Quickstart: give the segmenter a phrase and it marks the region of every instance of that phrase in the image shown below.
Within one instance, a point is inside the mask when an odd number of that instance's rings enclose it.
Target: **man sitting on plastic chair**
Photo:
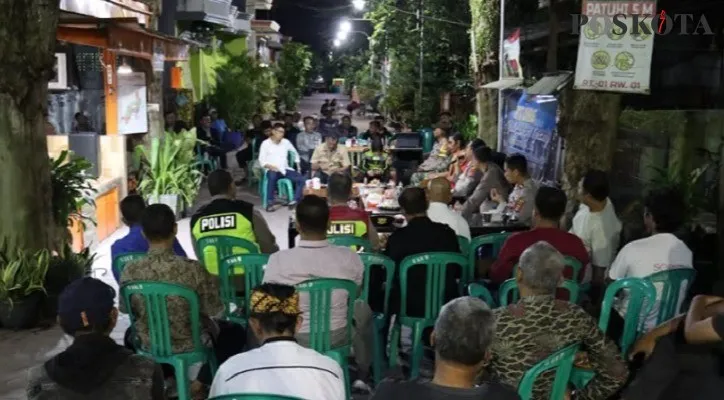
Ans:
[[[251,299],[249,326],[262,343],[261,347],[232,357],[221,365],[214,379],[210,393],[211,397],[229,394],[256,394],[279,395],[308,399],[327,400],[339,400],[345,398],[345,385],[343,372],[339,364],[331,358],[296,343],[295,334],[300,328],[303,320],[299,303],[299,294],[293,286],[268,283],[258,287],[252,292]]]
[[[531,246],[521,254],[516,276],[521,298],[517,303],[493,311],[496,318],[496,334],[492,349],[492,358],[487,370],[495,380],[516,387],[527,370],[546,357],[566,346],[576,343],[582,343],[582,350],[587,351],[590,367],[596,373],[593,379],[577,393],[578,399],[594,400],[610,398],[626,381],[629,372],[615,344],[598,327],[596,321],[578,305],[553,298],[562,277],[565,264],[563,255],[547,242],[540,241]],[[537,379],[532,398],[538,400],[548,399],[553,379]]]
[[[277,185],[277,180],[285,178],[291,180],[294,186],[295,194],[289,205],[294,206],[302,197],[306,179],[299,173],[300,158],[298,153],[290,141],[284,138],[285,133],[285,129],[283,124],[278,123],[274,125],[271,137],[262,143],[259,153],[259,162],[262,167],[267,170],[267,212],[276,211],[273,206],[275,189]],[[290,167],[288,160],[288,153],[291,151],[294,155],[294,160],[297,165],[297,170]]]
[[[400,399],[433,400],[443,399],[450,400],[465,399],[510,400],[520,399],[512,388],[497,384],[476,384],[476,376],[489,359],[489,348],[495,333],[494,318],[490,309],[482,300],[472,297],[462,297],[453,300],[443,306],[431,336],[431,342],[435,349],[435,370],[433,380],[429,382],[412,381],[406,382],[384,381],[377,389],[373,400],[396,400]]]

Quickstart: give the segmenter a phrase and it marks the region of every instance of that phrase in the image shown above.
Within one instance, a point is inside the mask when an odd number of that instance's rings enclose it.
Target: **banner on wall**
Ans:
[[[146,104],[147,95],[146,80],[144,72],[136,72],[128,74],[118,74],[118,88],[117,92],[118,104],[118,134],[132,134],[148,132],[147,103]]]
[[[575,29],[579,35],[579,43],[574,84],[574,88],[579,89],[646,94],[650,94],[650,73],[656,24],[651,25],[652,17],[656,12],[656,1],[609,1],[587,0],[582,3],[582,11],[578,25]]]
[[[559,139],[556,132],[557,99],[553,96],[531,96],[517,90],[507,92],[505,98],[503,120],[503,152],[508,155],[518,153],[525,156],[528,164],[528,170],[532,178],[538,181],[556,181],[556,174]]]

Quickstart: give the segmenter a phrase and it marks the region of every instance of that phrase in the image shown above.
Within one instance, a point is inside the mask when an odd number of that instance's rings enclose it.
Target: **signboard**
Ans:
[[[650,93],[650,70],[655,32],[652,29],[652,19],[656,22],[656,1],[587,0],[582,2],[583,8],[576,29],[580,30],[578,54],[574,84],[574,88],[579,89],[646,94]]]
[[[148,132],[147,103],[147,94],[145,74],[142,72],[137,72],[126,74],[118,74],[118,134],[131,134]]]
[[[558,152],[558,138],[556,130],[557,99],[553,96],[530,96],[521,91],[507,91],[505,98],[503,120],[503,141],[502,152],[508,155],[518,153],[525,156],[528,164],[528,170],[532,178],[537,181],[556,181],[556,167]]]

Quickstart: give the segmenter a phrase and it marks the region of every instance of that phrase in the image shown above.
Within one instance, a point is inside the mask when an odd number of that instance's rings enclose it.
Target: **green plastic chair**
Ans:
[[[469,253],[470,244],[470,240],[463,236],[458,235],[457,237],[460,250],[461,253],[467,256]]]
[[[148,253],[134,252],[132,253],[126,253],[116,256],[112,261],[112,272],[117,278],[119,282],[123,271],[126,265],[131,262],[144,258]]]
[[[512,233],[506,232],[501,233],[497,233],[479,236],[472,239],[468,248],[468,263],[471,267],[472,272],[474,273],[477,257],[477,251],[481,246],[488,245],[492,246],[492,257],[496,259],[505,241],[510,235]]]
[[[224,395],[211,398],[208,400],[304,400],[296,397],[283,396],[279,395],[263,394],[233,394],[229,395]]]
[[[431,152],[433,146],[434,138],[433,129],[429,128],[424,128],[420,130],[420,134],[422,141],[423,154],[424,153],[426,154]]]
[[[383,374],[387,367],[385,360],[384,335],[388,332],[384,332],[385,324],[385,317],[388,313],[390,292],[394,277],[395,264],[393,260],[386,256],[380,254],[370,253],[359,253],[360,257],[365,266],[363,290],[359,298],[369,303],[369,291],[370,273],[373,267],[380,266],[384,268],[386,276],[385,283],[385,291],[383,309],[383,313],[373,313],[373,322],[375,331],[373,337],[373,379],[377,385],[382,379]]]
[[[499,287],[499,303],[502,308],[509,304],[509,299],[512,298],[512,303],[518,302],[519,294],[516,279],[508,279]],[[564,280],[558,287],[565,289],[569,292],[569,302],[573,303],[577,303],[580,292],[580,286],[576,281],[570,280]]]
[[[349,247],[353,249],[353,251],[357,251],[357,249],[362,248],[366,252],[371,252],[373,248],[370,241],[364,238],[351,235],[328,235],[327,239],[330,244],[337,246]]]
[[[197,143],[196,148],[196,158],[197,156],[196,165],[203,171],[205,166],[209,171],[213,171],[217,169],[217,163],[214,157],[209,156],[208,154],[201,151],[201,145]]]
[[[295,194],[292,181],[287,178],[281,178],[277,180],[277,192],[279,196],[285,198],[289,201],[293,201]],[[259,186],[260,194],[262,201],[262,205],[265,210],[268,206],[267,194],[268,186],[267,188],[268,176],[268,170],[264,169],[261,182]],[[288,153],[288,162],[290,167],[294,168],[294,153],[290,151]]]
[[[692,268],[680,268],[655,273],[645,278],[643,278],[651,282],[660,294],[657,294],[657,298],[660,299],[660,306],[656,324],[658,325],[672,318],[681,312],[684,307],[684,303],[680,297],[682,284],[686,285],[685,293],[687,293],[695,278],[697,272]]]
[[[158,363],[169,364],[174,367],[179,400],[190,400],[190,384],[187,374],[187,369],[192,365],[198,363],[208,363],[213,377],[217,368],[216,360],[212,348],[204,346],[201,340],[201,333],[200,310],[198,294],[191,289],[180,285],[148,281],[137,281],[123,284],[120,289],[120,296],[127,306],[132,327],[136,321],[131,304],[131,296],[141,296],[144,302],[150,339],[148,350],[138,346],[137,353],[153,359]],[[194,349],[188,352],[180,353],[173,353],[170,322],[167,306],[167,300],[169,296],[180,297],[188,303]]]
[[[461,280],[465,279],[465,273],[467,266],[467,258],[461,254],[448,252],[429,252],[406,257],[399,266],[400,273],[401,301],[401,308],[392,330],[390,349],[390,365],[394,367],[398,362],[398,350],[402,324],[409,327],[413,330],[412,355],[410,363],[411,373],[410,379],[416,379],[419,375],[419,370],[424,350],[422,339],[423,330],[434,325],[441,308],[445,303],[446,273],[447,265],[452,264],[459,265],[462,269]],[[407,277],[409,270],[414,267],[419,269],[422,265],[426,267],[425,298],[425,309],[423,317],[412,317],[407,315],[408,282]]]
[[[564,398],[571,373],[579,346],[579,344],[575,344],[566,347],[554,353],[538,363],[528,370],[523,376],[518,386],[518,394],[522,400],[531,400],[533,397],[533,389],[535,381],[541,374],[549,370],[556,369],[556,372],[549,399],[552,400],[560,400]]]
[[[221,262],[224,258],[234,255],[241,254],[256,254],[260,253],[258,245],[250,241],[238,237],[219,235],[205,236],[196,242],[196,252],[201,262],[211,274],[218,275]],[[239,273],[243,273],[242,269]]]
[[[495,308],[496,304],[490,291],[483,285],[479,283],[472,283],[468,285],[468,292],[469,296],[476,297],[486,302],[487,305],[492,308]]]
[[[224,315],[227,320],[246,326],[250,312],[250,299],[252,290],[263,282],[264,270],[269,258],[269,254],[241,254],[227,257],[223,259],[221,265],[219,273],[220,281],[220,296],[224,305]],[[242,273],[244,277],[244,299],[242,300],[237,297],[237,288],[234,288],[232,276],[241,275]],[[236,306],[236,310],[232,310],[232,305]],[[239,310],[244,311],[240,316]],[[237,274],[236,271],[243,271]]]
[[[347,399],[351,399],[351,394],[348,359],[351,353],[352,343],[352,330],[354,319],[354,303],[357,297],[357,286],[355,282],[349,280],[324,278],[309,280],[296,285],[297,290],[301,293],[307,293],[309,297],[309,312],[308,319],[310,328],[309,337],[310,341],[309,348],[326,355],[337,361],[343,369]],[[332,295],[334,290],[343,290],[347,292],[347,344],[333,348],[331,344],[331,319]]]

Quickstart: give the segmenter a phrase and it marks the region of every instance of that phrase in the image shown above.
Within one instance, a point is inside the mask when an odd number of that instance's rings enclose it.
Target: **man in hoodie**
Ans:
[[[60,326],[65,333],[74,337],[72,345],[64,351],[42,365],[36,366],[29,371],[29,378],[26,395],[29,400],[61,399],[146,400],[165,400],[163,373],[160,366],[150,359],[136,354],[115,343],[109,336],[117,321],[118,309],[114,306],[115,294],[114,289],[99,280],[86,276],[68,285],[59,298],[58,317]]]

